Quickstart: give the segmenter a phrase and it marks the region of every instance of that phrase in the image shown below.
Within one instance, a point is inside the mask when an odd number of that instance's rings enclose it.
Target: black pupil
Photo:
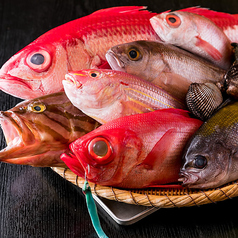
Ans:
[[[138,55],[137,51],[135,50],[131,50],[129,53],[130,57],[133,59],[135,59]]]
[[[42,54],[38,53],[37,53],[32,56],[30,61],[32,61],[30,62],[36,65],[40,65],[44,63],[44,56]]]
[[[175,23],[176,22],[176,18],[174,17],[170,17],[168,18],[171,23]]]
[[[207,161],[206,157],[205,157],[201,155],[197,155],[195,158],[195,165],[197,168],[201,168],[200,169],[205,167],[207,163]]]
[[[37,111],[41,111],[41,107],[39,106],[34,106],[34,110]]]
[[[91,73],[92,78],[93,77],[97,77],[97,74],[95,73]]]
[[[93,151],[96,155],[101,157],[106,155],[108,151],[108,146],[106,142],[104,141],[97,141],[93,146]]]

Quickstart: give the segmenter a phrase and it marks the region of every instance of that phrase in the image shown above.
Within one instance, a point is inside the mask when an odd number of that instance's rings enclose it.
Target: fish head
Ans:
[[[182,166],[180,172],[180,177],[179,181],[184,183],[182,184],[190,188],[200,189],[204,189],[217,187],[227,182],[227,177],[229,173],[229,170],[231,158],[231,153],[229,149],[219,140],[217,140],[213,136],[213,140],[206,139],[202,136],[196,136],[193,137],[193,138],[186,148],[183,158]]]
[[[78,108],[82,110],[92,110],[106,107],[109,105],[114,103],[117,98],[121,96],[121,88],[119,87],[120,83],[119,77],[122,77],[120,72],[116,72],[112,70],[100,69],[95,70],[93,69],[88,69],[86,70],[82,70],[73,72],[69,72],[69,73],[65,75],[65,79],[63,83],[66,94],[72,103]]]
[[[78,40],[77,42],[69,40],[62,45],[59,39],[53,39],[58,36],[53,37],[52,34],[46,33],[21,50],[13,56],[4,64],[0,70],[0,89],[11,95],[24,99],[30,99],[57,92],[63,91],[62,81],[66,73],[70,70],[77,70],[82,69],[82,64],[85,68],[89,67],[89,59],[83,48],[82,50],[82,42]],[[82,55],[81,60],[75,59],[75,51],[78,50]]]
[[[193,37],[198,36],[197,27],[192,17],[191,18],[192,13],[186,12],[180,12],[176,11],[174,12],[166,12],[159,14],[155,16],[150,19],[150,22],[153,28],[162,41],[179,46],[182,46],[185,42],[187,43],[191,41],[191,39],[197,40]],[[196,17],[196,13],[195,16],[193,17]]]
[[[164,67],[164,62],[163,64],[162,56],[158,50],[158,42],[146,41],[140,40],[142,41],[137,41],[118,45],[114,46],[108,50],[106,54],[106,58],[109,64],[113,70],[123,71],[130,74],[135,75],[144,79],[148,81],[152,81],[156,76],[160,74]]]
[[[0,152],[0,161],[15,164],[24,164],[43,167],[54,166],[60,166],[64,167],[65,165],[60,158],[60,154],[67,150],[69,143],[92,129],[93,128],[87,128],[87,124],[85,122],[85,132],[75,130],[80,126],[78,122],[74,117],[80,117],[84,119],[83,113],[74,107],[67,98],[64,92],[60,92],[30,100],[23,101],[10,110],[1,112],[0,117],[0,122],[7,144],[6,148],[2,149]]]
[[[135,161],[137,161],[141,148],[141,141],[133,131],[127,130],[122,128],[118,128],[110,129],[103,130],[103,125],[97,129],[73,142],[70,144],[70,148],[73,154],[77,157],[86,174],[88,180],[95,183],[103,185],[114,185],[120,183],[127,175],[131,168],[135,165]],[[66,159],[63,159],[67,166],[70,162]]]

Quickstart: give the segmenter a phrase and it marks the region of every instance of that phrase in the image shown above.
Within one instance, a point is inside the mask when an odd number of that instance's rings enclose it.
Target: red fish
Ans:
[[[220,27],[232,42],[237,42],[238,40],[238,33],[237,35],[238,29],[238,14],[232,14],[221,12],[214,11],[206,8],[194,7],[189,7],[191,8],[187,8],[179,10],[179,11],[183,11],[195,13],[205,17],[209,19],[215,23],[218,27]]]
[[[105,67],[105,53],[111,47],[120,43],[128,42],[141,39],[148,40],[157,40],[159,39],[149,23],[149,19],[156,14],[145,11],[145,7],[129,6],[127,7],[118,7],[100,10],[92,14],[67,23],[51,30],[41,36],[20,51],[8,60],[2,67],[0,71],[0,89],[14,96],[25,99],[29,99],[56,92],[63,91],[62,81],[65,75],[68,71],[92,68]]]
[[[181,164],[181,155],[184,147],[189,138],[199,127],[202,123],[201,121],[190,117],[186,111],[179,109],[162,109],[153,112],[124,117],[109,122],[80,138],[70,144],[71,155],[64,153],[60,157],[73,172],[82,177],[86,174],[88,180],[97,184],[108,186],[112,186],[126,188],[141,188],[157,186],[163,184],[177,183]]]

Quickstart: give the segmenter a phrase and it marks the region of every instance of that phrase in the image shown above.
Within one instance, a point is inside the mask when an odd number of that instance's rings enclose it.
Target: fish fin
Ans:
[[[138,13],[138,11],[146,12],[150,12],[144,9],[147,9],[147,6],[120,6],[118,7],[114,7],[103,9],[98,10],[91,14],[92,15],[99,14],[112,13],[116,14],[114,13],[122,13],[129,12],[130,14],[137,13]]]
[[[203,48],[213,59],[218,61],[221,60],[222,56],[222,54],[214,47],[209,43],[206,41],[205,41],[198,36],[196,37],[197,39],[196,46]]]
[[[167,131],[166,132],[155,145],[153,148],[142,163],[139,165],[146,165],[146,166],[151,168],[151,169],[156,166],[157,163],[161,164],[167,156],[167,155],[170,151],[169,147],[170,149],[171,142],[176,134],[174,129],[171,129]],[[160,156],[158,159],[158,154],[160,154]]]
[[[168,130],[160,139],[155,145],[151,151],[145,159],[140,165],[147,169],[148,173],[150,173],[150,171],[155,171],[159,175],[156,180],[154,180],[152,184],[149,186],[156,186],[162,184],[171,184],[176,183],[178,182],[180,167],[181,169],[182,160],[180,155],[179,157],[179,154],[174,155],[173,153],[177,143],[173,144],[174,138],[178,136],[178,133],[177,133],[175,128]]]
[[[202,15],[208,18],[210,17],[221,18],[233,19],[233,15],[229,14],[230,13],[219,12],[212,10],[211,10],[208,8],[206,8],[197,6],[195,7],[190,7],[183,9],[177,11],[180,11],[189,12],[197,14]]]
[[[97,67],[100,69],[111,69],[111,68],[107,61],[103,62],[102,63],[100,66]]]
[[[65,163],[69,168],[72,172],[81,177],[84,177],[85,176],[85,172],[81,164],[75,155],[71,153],[69,154],[63,153],[62,155],[61,153],[60,159],[64,161]]]

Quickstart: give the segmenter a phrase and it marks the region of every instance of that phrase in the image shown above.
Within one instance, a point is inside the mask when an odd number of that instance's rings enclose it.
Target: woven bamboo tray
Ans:
[[[107,199],[125,203],[138,205],[149,206],[164,208],[183,207],[194,206],[198,206],[210,203],[214,203],[228,199],[238,196],[238,181],[236,181],[215,189],[203,190],[179,189],[156,189],[130,190],[126,190],[110,187],[97,185],[89,182],[91,189],[93,194]],[[55,167],[51,169],[70,182],[81,188],[84,184],[85,180],[80,177],[76,175],[69,169]]]

